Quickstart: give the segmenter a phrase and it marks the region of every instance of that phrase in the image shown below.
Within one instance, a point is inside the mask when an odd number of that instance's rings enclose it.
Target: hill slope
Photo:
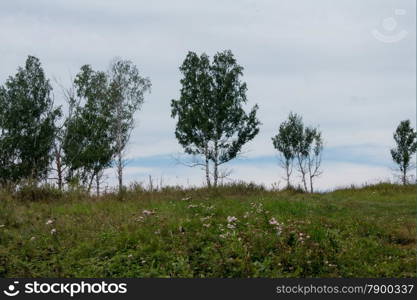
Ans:
[[[212,191],[205,189],[186,190],[167,188],[159,192],[129,191],[122,202],[110,194],[98,199],[79,194],[59,194],[53,199],[34,202],[16,200],[4,193],[0,195],[0,277],[411,277],[416,275],[416,186],[403,187],[387,183],[358,189],[346,189],[324,194],[313,195],[290,192],[270,192],[254,186],[231,186]]]

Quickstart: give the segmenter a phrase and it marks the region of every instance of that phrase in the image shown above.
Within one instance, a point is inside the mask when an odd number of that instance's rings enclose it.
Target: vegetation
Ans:
[[[257,104],[247,113],[243,106],[247,103],[245,83],[240,81],[243,71],[230,51],[216,53],[211,63],[207,55],[189,52],[180,69],[183,75],[180,99],[172,101],[172,117],[177,118],[175,135],[186,153],[200,159],[194,162],[206,170],[207,188],[158,187],[147,190],[137,183],[126,190],[123,185],[124,151],[134,124],[134,114],[142,106],[144,93],[150,89],[150,79],[141,77],[135,65],[128,61],[116,59],[108,72],[96,71],[88,65],[82,66],[69,89],[63,88],[69,109],[59,126],[62,109],[54,107],[52,89],[37,58],[29,56],[25,65],[0,88],[0,277],[412,277],[416,276],[416,226],[415,185],[410,185],[407,172],[414,167],[411,156],[417,151],[416,134],[409,121],[401,122],[394,135],[396,146],[391,153],[401,172],[402,185],[384,184],[339,190],[324,194],[314,193],[313,180],[321,174],[322,133],[317,128],[304,126],[301,116],[290,113],[288,120],[280,125],[278,134],[272,138],[274,147],[280,152],[286,173],[287,188],[281,192],[250,184],[218,185],[218,179],[226,175],[220,173],[219,166],[237,157],[245,144],[258,134],[260,122],[257,118]],[[115,165],[117,170],[119,192],[100,195],[101,178],[105,169]],[[302,187],[290,183],[293,164],[301,176]],[[46,184],[52,172],[56,177],[58,188]],[[90,191],[95,182],[96,196]]]
[[[51,93],[52,89],[50,84],[44,73],[39,60],[32,56],[28,56],[24,67],[20,67],[16,75],[8,78],[4,86],[0,86],[0,186],[8,186],[27,180],[32,184],[47,177],[48,169],[51,159],[51,152],[56,131],[55,120],[60,114],[60,110],[53,107],[53,102]]]
[[[401,174],[400,177],[403,184],[406,185],[408,182],[408,177],[407,173],[416,167],[412,161],[413,156],[417,150],[417,134],[410,124],[410,120],[405,120],[400,122],[393,136],[396,143],[396,147],[391,150],[391,154],[392,158],[397,165],[399,170]]]
[[[274,148],[279,152],[281,166],[286,170],[286,176],[287,188],[291,188],[291,178],[294,161],[296,162],[297,169],[301,175],[304,191],[314,193],[313,180],[322,174],[321,167],[323,144],[323,140],[321,132],[317,128],[311,127],[307,127],[303,124],[302,117],[294,113],[290,113],[287,121],[280,124],[278,134],[272,138]]]
[[[324,194],[309,194],[293,190],[273,191],[251,184],[236,184],[211,188],[187,189],[168,187],[148,192],[140,185],[132,185],[121,202],[117,195],[109,194],[100,197],[88,196],[81,191],[61,192],[52,188],[23,189],[13,195],[6,192],[0,193],[0,277],[273,277],[416,277],[416,222],[415,185],[380,184],[372,186],[347,188]],[[28,201],[35,192],[37,201]]]
[[[258,105],[254,106],[248,115],[242,107],[247,101],[246,92],[247,88],[246,83],[241,82],[240,78],[243,74],[243,67],[239,66],[230,50],[218,53],[214,56],[212,64],[206,54],[199,56],[193,52],[189,52],[180,69],[183,75],[181,82],[181,95],[179,100],[172,100],[172,118],[178,118],[176,126],[175,135],[187,154],[193,155],[196,160],[191,166],[201,166],[205,169],[207,185],[217,187],[218,179],[228,174],[219,174],[219,166],[235,158],[241,151],[244,144],[251,140],[258,134],[260,123],[256,116]],[[199,160],[200,156],[204,159]]]
[[[112,62],[108,76],[110,83],[109,85],[110,97],[113,107],[112,116],[114,120],[113,122],[112,131],[115,141],[114,155],[117,172],[119,193],[123,191],[123,170],[125,165],[124,152],[129,140],[131,132],[134,127],[134,114],[140,108],[144,101],[144,93],[150,90],[151,86],[150,80],[141,76],[137,67],[132,62],[120,59],[116,59]]]

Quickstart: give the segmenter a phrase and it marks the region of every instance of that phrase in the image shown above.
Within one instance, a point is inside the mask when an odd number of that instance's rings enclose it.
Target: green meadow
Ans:
[[[80,191],[64,192],[46,188],[34,191],[25,191],[12,195],[5,192],[0,194],[0,277],[200,277],[204,278],[223,277],[243,278],[252,277],[280,278],[285,277],[416,277],[416,185],[403,186],[382,183],[377,185],[347,188],[321,194],[308,194],[293,190],[272,191],[250,184],[236,184],[210,189],[163,188],[157,191],[148,191],[138,186],[127,191],[122,199],[112,194],[94,197]]]

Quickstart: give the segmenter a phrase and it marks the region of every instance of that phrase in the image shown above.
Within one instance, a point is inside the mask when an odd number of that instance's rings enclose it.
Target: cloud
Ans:
[[[16,72],[17,66],[22,65],[27,55],[31,54],[39,57],[49,77],[55,77],[68,85],[70,74],[74,75],[83,64],[91,64],[94,68],[104,70],[114,55],[129,59],[137,64],[142,74],[150,77],[153,87],[136,119],[137,128],[133,131],[127,155],[131,160],[148,158],[151,163],[154,156],[170,156],[182,150],[174,136],[175,122],[170,116],[170,100],[179,96],[180,76],[178,68],[188,51],[205,52],[212,56],[218,50],[231,49],[244,69],[244,79],[248,86],[248,109],[256,103],[260,104],[259,117],[263,124],[259,135],[244,148],[244,157],[252,159],[252,166],[236,172],[236,176],[249,179],[259,168],[256,158],[276,155],[270,140],[290,111],[302,114],[306,124],[320,125],[332,164],[343,163],[348,151],[352,160],[348,167],[350,176],[342,176],[347,183],[354,177],[362,178],[354,170],[362,171],[371,178],[379,175],[380,170],[374,164],[378,160],[382,166],[390,164],[390,157],[386,154],[392,144],[392,133],[400,120],[411,118],[414,123],[416,108],[415,68],[416,64],[415,0],[388,1],[373,0],[365,1],[357,0],[279,1],[265,0],[219,1],[147,1],[54,1],[50,0],[28,1],[3,1],[0,5],[0,59],[2,66],[0,82]],[[407,37],[396,43],[389,44],[378,41],[371,33],[375,28],[385,35],[394,35],[405,29],[408,33]],[[172,183],[181,182],[179,173],[173,173],[170,165],[129,175],[132,179],[146,172],[164,174]],[[398,27],[391,31],[384,29],[382,20],[392,16],[396,21]],[[258,176],[269,182],[275,181],[275,172],[273,168]],[[63,104],[62,95],[55,89],[56,104]],[[193,181],[197,173],[181,169]],[[395,8],[405,9],[406,15],[395,15]],[[374,160],[361,158],[361,153],[365,153],[367,157],[374,155]],[[114,181],[114,173],[109,174],[109,181]]]

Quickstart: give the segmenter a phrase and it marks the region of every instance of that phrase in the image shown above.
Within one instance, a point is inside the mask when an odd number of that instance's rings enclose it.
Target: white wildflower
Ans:
[[[54,223],[54,220],[52,219],[51,219],[47,220],[48,221],[44,224],[46,225],[50,225]]]
[[[233,216],[228,216],[227,218],[227,222],[230,223],[236,222],[237,220],[237,218]]]
[[[154,214],[154,211],[147,210],[143,210],[142,214],[143,213],[146,217],[147,216]]]
[[[57,233],[57,230],[54,228],[52,228],[50,232],[53,236],[54,235]]]
[[[274,225],[279,225],[279,223],[274,217],[269,220],[269,224]]]

